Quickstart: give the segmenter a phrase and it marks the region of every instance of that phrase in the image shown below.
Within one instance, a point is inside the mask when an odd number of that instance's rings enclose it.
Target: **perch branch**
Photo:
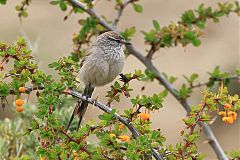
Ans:
[[[175,93],[176,90],[172,84],[168,82],[160,71],[154,66],[150,60],[149,60],[139,51],[132,45],[128,45],[127,48],[131,54],[137,58],[139,60],[150,70],[156,73],[156,79],[173,95],[181,104],[185,109],[188,112],[192,111],[189,105],[186,101],[182,101],[178,96],[176,92]],[[219,160],[228,160],[228,159],[222,148],[219,143],[212,131],[209,125],[205,123],[201,124],[198,124],[203,126],[204,133],[205,133],[209,141],[209,143],[213,149]],[[78,7],[86,11],[89,15],[98,19],[99,23],[107,29],[110,30],[114,31],[119,32],[116,27],[108,23],[91,8],[87,8],[85,5],[80,2],[76,0],[68,0],[73,6]]]
[[[84,96],[76,91],[72,90],[64,90],[63,93],[66,94],[70,95],[76,98],[80,99],[84,101],[86,101],[91,104],[98,107],[99,108],[105,112],[110,114],[112,110],[111,108],[104,104],[94,99]],[[125,118],[116,113],[114,113],[114,117],[119,121],[121,122],[129,129],[135,139],[136,138],[141,135],[140,134],[138,130],[130,123],[129,124],[128,119]],[[162,156],[160,154],[156,149],[152,148],[153,156],[158,160],[163,160]],[[24,87],[27,88],[27,92],[31,92],[31,91],[40,89],[40,90],[45,88],[43,86],[37,87],[26,87],[28,86]],[[70,141],[76,142],[78,144],[80,143],[74,139],[71,138],[62,127],[61,132],[62,133],[68,137]]]

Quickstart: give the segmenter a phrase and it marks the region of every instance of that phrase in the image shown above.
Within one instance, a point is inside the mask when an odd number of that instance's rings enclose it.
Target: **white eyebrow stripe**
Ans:
[[[124,39],[120,37],[118,38],[110,36],[109,38],[116,41],[120,41]]]

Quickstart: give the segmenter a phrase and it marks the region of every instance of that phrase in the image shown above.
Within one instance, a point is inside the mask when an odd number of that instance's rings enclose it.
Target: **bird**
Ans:
[[[96,39],[92,42],[87,50],[86,56],[82,60],[80,64],[79,80],[84,83],[85,87],[82,95],[87,97],[87,99],[91,97],[95,87],[103,86],[113,81],[122,71],[124,65],[125,57],[124,50],[127,45],[132,45],[128,42],[118,33],[113,31],[108,31],[103,33],[96,37]],[[88,106],[88,102],[81,100],[76,106],[73,112],[69,122],[66,130],[68,130],[75,116],[78,115],[79,119],[77,130],[79,129],[81,122],[86,111]]]

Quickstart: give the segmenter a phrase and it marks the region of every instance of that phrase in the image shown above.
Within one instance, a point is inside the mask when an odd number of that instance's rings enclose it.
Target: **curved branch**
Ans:
[[[127,0],[122,4],[121,4],[119,9],[118,12],[117,17],[114,19],[113,24],[115,27],[119,21],[121,16],[122,16],[123,11],[127,6],[129,4],[133,1],[131,0]]]
[[[173,95],[180,103],[188,113],[191,111],[190,105],[185,101],[179,98],[175,88],[174,87],[171,83],[169,83],[163,75],[164,74],[160,73],[158,69],[144,56],[137,50],[132,46],[128,46],[127,49],[128,47],[129,52],[141,61],[149,70],[153,71],[156,75],[156,79]],[[201,126],[203,126],[203,130],[208,139],[209,143],[213,149],[219,160],[228,160],[228,159],[221,146],[216,138],[209,125],[205,123],[197,123]]]
[[[150,61],[139,51],[133,46],[132,45],[128,45],[127,48],[131,54],[135,56],[138,59],[150,70],[156,73],[156,79],[173,95],[180,103],[185,109],[188,112],[192,111],[189,105],[186,101],[182,101],[178,96],[176,92],[175,93],[176,90],[172,84],[168,82],[160,71],[153,65],[151,61]],[[222,148],[216,138],[211,129],[209,125],[204,123],[205,124],[198,124],[204,127],[203,128],[203,129],[209,141],[209,143],[213,149],[219,160],[228,160],[228,159]],[[73,6],[78,7],[86,11],[89,15],[98,19],[100,24],[106,28],[106,29],[119,32],[116,27],[108,23],[91,8],[88,8],[80,2],[76,0],[68,0]]]
[[[87,6],[86,6],[82,3],[77,0],[66,0],[70,3],[75,7],[81,8],[83,10],[91,16],[96,18],[97,19],[98,19],[99,24],[100,24],[106,28],[106,29],[114,31],[117,31],[116,27],[113,26],[105,21],[100,15],[96,14],[96,13],[93,8],[87,8]]]
[[[107,113],[111,113],[112,109],[110,108],[106,105],[98,101],[91,98],[87,98],[86,96],[81,96],[83,95],[77,92],[72,90],[67,90],[69,91],[65,91],[63,92],[73,96],[74,97],[81,99],[81,100],[89,102],[89,103],[94,105],[95,106],[96,106],[102,110]],[[134,138],[136,138],[141,135],[140,134],[138,130],[130,123],[129,123],[127,119],[123,117],[116,113],[114,113],[114,117],[125,125],[131,132]],[[153,156],[158,160],[163,160],[162,156],[160,155],[156,149],[151,149],[153,153]]]
[[[213,81],[216,82],[218,81],[219,82],[227,79],[232,80],[239,80],[240,79],[240,75],[235,75],[233,76],[221,79],[217,79]],[[205,86],[210,82],[212,81],[210,80],[208,81],[203,83],[199,83],[195,85],[191,86],[191,88],[199,88],[203,86]]]

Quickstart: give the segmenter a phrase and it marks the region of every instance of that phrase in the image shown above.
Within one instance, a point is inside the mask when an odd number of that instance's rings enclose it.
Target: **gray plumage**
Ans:
[[[91,45],[88,50],[86,55],[82,61],[80,65],[79,77],[81,81],[85,84],[85,87],[83,95],[91,98],[92,92],[93,94],[94,87],[102,86],[111,82],[120,74],[123,68],[125,58],[124,53],[125,44],[131,44],[124,40],[124,38],[117,33],[112,31],[109,31],[99,35]],[[67,128],[68,129],[75,115],[78,115],[79,119],[78,128],[79,128],[82,119],[86,111],[88,104],[86,101],[82,101],[82,103],[77,105],[73,113]]]

